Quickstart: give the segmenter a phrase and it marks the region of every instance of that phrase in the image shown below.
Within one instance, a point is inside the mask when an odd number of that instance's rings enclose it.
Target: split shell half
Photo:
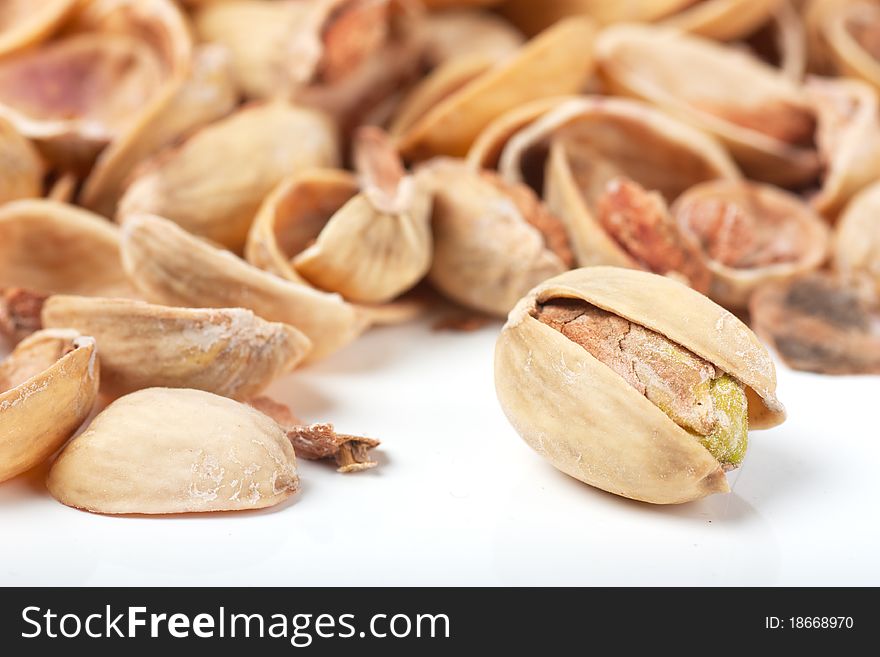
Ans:
[[[592,267],[571,271],[542,283],[521,300],[512,311],[498,341],[495,354],[496,392],[506,415],[523,440],[560,470],[579,480],[615,494],[652,503],[679,503],[730,490],[721,465],[698,441],[617,374],[575,342],[531,316],[538,303],[557,298],[577,298],[658,333],[704,359],[747,386],[749,425],[755,429],[772,427],[784,421],[784,408],[775,396],[776,380],[774,365],[766,349],[741,321],[697,292],[670,279],[645,272],[611,267]]]
[[[181,389],[151,388],[119,398],[98,415],[85,431],[67,446],[53,465],[47,481],[49,491],[59,501],[69,506],[103,514],[162,514],[257,509],[275,505],[293,495],[299,487],[294,450],[287,436],[275,421],[244,404],[202,391]]]
[[[91,412],[99,387],[99,369],[95,341],[72,330],[44,330],[31,335],[21,342],[7,359],[0,363],[0,483],[26,471],[47,459],[77,430]]]

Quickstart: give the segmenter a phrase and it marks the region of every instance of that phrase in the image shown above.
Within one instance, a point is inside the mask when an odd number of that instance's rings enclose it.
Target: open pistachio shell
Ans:
[[[774,187],[746,181],[712,181],[695,186],[678,198],[672,210],[682,231],[699,245],[702,258],[713,275],[708,297],[731,310],[744,310],[752,294],[760,285],[774,281],[787,280],[820,267],[828,255],[829,231],[825,222],[799,197]]]
[[[437,66],[443,63],[466,55],[479,54],[496,61],[516,51],[524,42],[524,36],[507,21],[495,14],[467,9],[432,12],[423,21],[425,57],[427,64]]]
[[[90,413],[97,394],[99,382],[99,367],[97,362],[95,341],[70,330],[46,330],[34,334],[20,343],[8,358],[0,363],[0,483],[47,460],[76,431]]]
[[[827,218],[833,220],[854,194],[880,177],[880,103],[876,92],[866,84],[853,79],[831,79],[814,77],[807,80],[806,89],[815,106],[819,121],[816,137],[817,144],[824,166],[820,190],[812,199],[813,207]]]
[[[0,205],[9,201],[24,198],[41,196],[44,171],[44,165],[37,151],[29,141],[20,135],[12,124],[4,119],[0,118],[0,169],[2,173],[0,177]]]
[[[47,38],[60,27],[77,5],[78,0],[45,0],[36,4],[31,0],[5,0],[0,7],[0,56],[5,56],[9,54],[35,45]]]
[[[597,221],[596,204],[613,177],[624,176],[649,189],[659,191],[669,203],[691,186],[715,178],[739,178],[738,170],[720,144],[707,135],[642,103],[623,99],[583,97],[576,99],[566,99],[512,136],[504,146],[498,166],[503,178],[514,183],[525,182],[540,190],[551,211],[566,223],[579,265],[634,266],[632,260],[606,234]]]
[[[877,3],[870,0],[825,0],[813,3],[812,17],[814,29],[818,31],[821,45],[817,44],[818,49],[824,46],[824,51],[834,69],[847,76],[864,80],[880,91],[880,50],[877,35],[880,30],[880,8]]]
[[[70,327],[95,338],[101,355],[103,391],[115,397],[148,387],[193,388],[244,401],[257,395],[276,378],[289,372],[303,359],[310,349],[310,341],[295,328],[283,324],[266,322],[245,309],[199,309],[159,306],[131,300],[54,295],[46,301],[42,310],[43,327]]]
[[[464,161],[448,159],[433,159],[417,171],[417,183],[434,194],[433,229],[434,253],[428,280],[440,291],[451,299],[467,307],[493,315],[505,315],[526,291],[539,282],[566,269],[566,262],[550,248],[546,235],[528,220],[523,208],[513,200],[514,187],[501,185],[488,175],[472,169]],[[536,201],[532,211],[546,212]]]
[[[845,276],[863,274],[874,280],[880,296],[880,181],[865,189],[853,198],[842,214],[836,228],[833,243],[833,262],[835,269]]]
[[[105,216],[112,217],[128,179],[138,164],[164,147],[173,143],[183,136],[226,115],[234,108],[237,98],[232,82],[228,54],[221,46],[206,45],[196,50],[190,72],[164,101],[155,103],[143,113],[101,153],[83,187],[80,201],[83,205]]]
[[[764,60],[772,64],[788,79],[800,83],[805,79],[808,63],[808,44],[806,28],[798,9],[791,0],[783,0],[774,10],[771,21],[748,37],[746,41],[750,48]]]
[[[753,428],[768,428],[784,421],[784,409],[775,396],[775,369],[768,353],[751,331],[738,319],[696,292],[669,279],[639,271],[605,267],[592,267],[572,271],[542,283],[521,300],[511,313],[495,348],[495,372],[496,390],[504,412],[522,438],[561,471],[584,482],[622,496],[654,503],[679,503],[730,490],[720,463],[699,441],[608,366],[591,355],[586,349],[533,316],[538,304],[554,299],[579,299],[665,337],[746,386],[749,425]]]
[[[49,493],[66,505],[104,514],[161,514],[256,509],[278,504],[296,492],[299,486],[294,450],[284,431],[271,419],[251,407],[229,399],[198,390],[152,388],[134,393],[117,400],[100,413],[85,431],[67,446],[52,466],[47,482]]]
[[[527,34],[534,34],[569,16],[589,16],[601,25],[606,25],[618,22],[651,22],[672,14],[682,8],[694,3],[692,0],[541,0],[507,0],[499,11]]]
[[[802,89],[773,68],[748,55],[707,40],[674,30],[648,26],[620,25],[604,30],[595,44],[601,73],[612,92],[646,100],[679,118],[720,138],[750,177],[782,186],[801,186],[814,182],[820,171],[820,162],[813,144],[816,126],[815,112]]]
[[[664,20],[662,24],[702,36],[723,41],[735,39],[750,34],[770,19],[776,9],[782,4],[785,0],[706,0],[690,3],[680,11]]]
[[[92,296],[133,296],[134,292],[121,265],[118,228],[97,215],[63,203],[35,199],[15,201],[0,207],[0,288],[24,288],[46,293],[65,293]]]
[[[155,216],[135,215],[127,220],[122,231],[122,255],[124,266],[134,285],[152,302],[185,307],[227,308],[239,307],[249,309],[264,319],[291,325],[302,331],[313,343],[313,350],[309,355],[310,360],[321,358],[349,343],[367,327],[365,319],[338,295],[321,292],[305,285],[288,281],[254,267],[227,251],[223,251],[188,233],[172,222]]]
[[[328,118],[315,111],[294,106],[284,101],[249,106],[197,132],[179,147],[161,152],[147,164],[128,187],[119,204],[117,218],[124,223],[129,215],[143,213],[157,214],[176,222],[188,231],[238,251],[242,249],[252,222],[263,199],[284,177],[306,168],[337,165],[339,148],[335,128]]]
[[[98,152],[126,128],[140,112],[167,93],[167,83],[183,72],[189,64],[191,43],[184,18],[172,0],[95,0],[82,4],[66,25],[62,38],[43,44],[38,48],[17,53],[0,61],[0,115],[12,121],[23,135],[35,140],[48,159],[62,167],[81,173],[87,171]]]
[[[410,159],[423,159],[438,154],[464,156],[475,138],[498,115],[521,104],[544,97],[577,92],[585,84],[593,66],[593,40],[595,29],[592,22],[585,18],[571,18],[559,23],[530,41],[514,56],[507,58],[488,71],[474,79],[432,108],[410,127],[400,138],[400,150]]]

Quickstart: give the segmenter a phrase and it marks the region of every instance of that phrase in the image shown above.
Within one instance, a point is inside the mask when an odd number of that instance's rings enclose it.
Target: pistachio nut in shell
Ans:
[[[367,319],[338,295],[322,292],[303,284],[288,281],[250,265],[230,252],[222,250],[188,233],[171,221],[150,215],[139,215],[128,218],[122,230],[122,258],[125,269],[134,285],[151,302],[174,306],[216,308],[247,308],[266,320],[291,325],[303,332],[314,345],[309,360],[321,358],[349,343],[367,327]]]
[[[119,246],[119,228],[99,216],[67,204],[39,199],[28,199],[11,202],[0,207],[0,288],[24,288],[45,293],[63,293],[93,296],[131,296],[135,294],[122,267]]]
[[[155,103],[142,113],[99,155],[94,167],[85,181],[79,201],[82,205],[107,217],[114,216],[117,204],[131,175],[142,161],[197,129],[221,118],[233,110],[238,100],[232,81],[228,54],[221,46],[206,45],[196,49],[190,69],[186,77],[181,79],[163,101]]]
[[[611,93],[634,97],[653,103],[665,111],[721,139],[751,178],[783,186],[795,187],[810,184],[819,176],[821,166],[814,144],[816,121],[815,111],[802,88],[772,67],[751,56],[706,39],[667,28],[639,25],[619,25],[606,29],[596,40],[596,54],[601,75]]]
[[[761,285],[770,281],[785,280],[819,268],[828,256],[830,232],[825,221],[800,197],[775,187],[749,181],[720,180],[707,182],[693,187],[679,197],[671,209],[678,226],[689,241],[697,245],[697,256],[711,272],[711,284],[707,295],[721,305],[732,310],[744,310],[752,293]]]
[[[541,281],[564,271],[570,266],[573,259],[563,225],[543,205],[527,187],[507,184],[491,172],[474,170],[462,160],[436,158],[421,166],[416,173],[417,183],[433,195],[433,257],[428,279],[439,291],[452,300],[474,310],[498,316],[504,316],[526,291]]]
[[[133,393],[115,401],[97,416],[85,431],[67,446],[52,466],[47,481],[49,492],[61,502],[69,506],[103,514],[160,514],[259,509],[280,503],[295,493],[299,486],[293,447],[284,432],[275,421],[244,404],[203,391],[182,389],[151,388]]]
[[[115,397],[149,387],[193,388],[236,399],[244,400],[258,394],[275,379],[291,371],[310,351],[310,342],[298,329],[282,324],[268,322],[241,308],[211,309],[166,307],[131,300],[54,295],[42,306],[42,323],[44,327],[69,327],[94,337],[100,350],[102,369],[102,391]]]
[[[522,438],[560,470],[588,484],[625,497],[655,503],[679,503],[730,490],[723,472],[741,462],[746,442],[746,427],[771,428],[784,420],[784,409],[775,396],[775,369],[766,349],[741,321],[700,294],[668,278],[635,270],[607,267],[589,267],[569,272],[540,284],[515,306],[498,340],[495,355],[495,387],[504,412]],[[547,310],[562,311],[562,316],[544,316]],[[590,319],[599,319],[590,334]]]
[[[178,147],[161,152],[145,165],[128,187],[119,203],[117,218],[123,224],[129,215],[146,213],[159,215],[177,223],[190,232],[237,251],[243,248],[252,222],[263,199],[284,177],[308,167],[336,166],[339,156],[335,125],[321,113],[298,107],[284,101],[251,105],[198,131]]]
[[[400,137],[399,145],[402,153],[409,159],[420,160],[435,155],[464,156],[480,132],[498,115],[525,103],[545,97],[575,93],[586,83],[593,69],[593,43],[595,28],[593,22],[583,17],[575,17],[560,22],[528,42],[514,55],[504,59],[429,110]]]
[[[6,359],[0,363],[0,483],[43,462],[67,441],[85,420],[91,411],[99,387],[99,369],[95,341],[72,330],[45,330],[36,333],[22,341]]]
[[[874,281],[880,293],[880,181],[866,188],[853,198],[842,214],[835,230],[832,253],[834,269],[846,276],[863,274]]]

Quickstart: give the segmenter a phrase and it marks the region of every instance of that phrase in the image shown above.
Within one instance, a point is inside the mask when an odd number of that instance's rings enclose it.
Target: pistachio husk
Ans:
[[[785,281],[819,268],[827,258],[830,234],[826,223],[800,197],[772,186],[746,181],[711,181],[694,187],[681,195],[673,206],[672,211],[682,232],[698,245],[699,256],[713,275],[708,296],[726,308],[737,311],[745,310],[751,295],[759,286],[774,281]]]
[[[844,276],[849,277],[863,275],[873,280],[880,295],[880,183],[875,183],[863,190],[853,198],[842,214],[835,230],[832,253],[834,268]]]
[[[565,273],[536,287],[514,307],[498,340],[495,353],[495,377],[497,396],[506,415],[522,438],[555,467],[581,481],[618,495],[658,504],[681,503],[729,490],[722,465],[702,443],[610,368],[571,339],[532,316],[538,305],[553,299],[578,299],[654,332],[711,364],[746,387],[749,427],[766,429],[784,421],[784,409],[775,397],[775,372],[772,359],[753,333],[737,318],[696,292],[668,278],[634,270],[608,267],[589,267]]]
[[[367,327],[367,318],[338,295],[322,292],[305,285],[288,281],[254,267],[227,251],[222,250],[188,233],[171,221],[151,215],[135,215],[127,220],[122,229],[122,258],[125,269],[133,284],[151,302],[167,305],[197,308],[247,308],[266,320],[291,325],[303,332],[314,345],[309,360],[321,358],[349,343]]]
[[[124,299],[95,298],[54,295],[42,305],[42,324],[46,327],[69,327],[94,337],[100,350],[102,369],[102,392],[116,397],[141,389],[155,387],[199,389],[235,399],[244,400],[258,394],[275,379],[291,371],[310,351],[310,341],[295,328],[282,324],[266,322],[249,311],[238,308],[218,309],[175,308]]]
[[[22,341],[7,359],[0,363],[0,483],[45,461],[76,431],[90,413],[98,391],[99,373],[95,341],[70,330],[47,330],[36,333]]]
[[[433,12],[427,15],[422,22],[421,28],[424,32],[424,58],[427,65],[433,68],[450,61],[469,55],[479,54],[495,61],[514,53],[524,42],[524,36],[507,21],[496,14],[468,9],[449,9],[451,10]]]
[[[133,393],[117,400],[100,413],[84,432],[67,446],[52,466],[47,481],[49,492],[63,504],[89,511],[107,514],[164,514],[259,509],[279,504],[299,489],[295,454],[288,438],[275,422],[253,408],[229,399],[198,390],[152,388]]]
[[[113,217],[119,200],[132,173],[142,161],[197,129],[223,117],[234,108],[237,98],[232,82],[228,54],[221,46],[207,45],[195,50],[191,71],[163,101],[155,103],[124,131],[101,153],[83,187],[80,202],[86,207],[107,217]]]
[[[70,205],[49,200],[27,199],[12,202],[0,207],[0,288],[22,288],[45,293],[62,293],[92,296],[112,296],[133,297],[135,293],[122,267],[119,246],[119,229],[99,216]]]
[[[880,53],[877,49],[876,33],[880,28],[880,9],[875,2],[868,0],[819,0],[811,3],[808,8],[807,19],[814,37],[813,49],[819,53],[820,62],[845,76],[860,79],[880,90]]]
[[[29,141],[20,135],[12,124],[7,120],[0,118],[0,163],[3,173],[0,177],[0,205],[13,200],[40,196],[42,191],[42,181],[44,173],[44,164],[37,151]]]
[[[200,130],[178,147],[161,152],[146,164],[128,187],[119,203],[117,218],[122,224],[130,214],[155,214],[174,221],[190,232],[237,251],[243,249],[250,227],[263,199],[284,177],[306,168],[337,165],[339,156],[336,129],[327,117],[315,111],[294,106],[284,101],[251,105]]]
[[[780,72],[755,58],[703,38],[688,35],[673,29],[621,24],[607,29],[597,39],[596,50],[600,71],[611,92],[643,99],[656,105],[665,111],[721,139],[749,177],[785,187],[803,186],[812,183],[820,174],[820,161],[813,142],[816,128],[815,112],[805,92]]]
[[[526,186],[509,185],[490,173],[472,169],[462,160],[436,158],[417,169],[417,182],[433,195],[433,257],[428,279],[441,293],[464,306],[487,314],[504,316],[524,293],[540,281],[564,271],[572,261],[562,223],[552,217]],[[553,250],[550,241],[555,238],[565,241],[560,253]],[[557,230],[548,236],[539,227],[542,221]]]
[[[60,27],[76,7],[78,0],[46,0],[36,4],[31,0],[6,0],[0,8],[0,57],[37,45],[47,38]]]
[[[408,159],[421,160],[434,155],[464,156],[479,133],[497,116],[524,103],[545,97],[575,93],[586,83],[593,67],[593,42],[595,27],[588,18],[570,18],[555,25],[525,44],[515,55],[507,58],[472,80],[428,110],[401,135],[399,145],[401,151]]]

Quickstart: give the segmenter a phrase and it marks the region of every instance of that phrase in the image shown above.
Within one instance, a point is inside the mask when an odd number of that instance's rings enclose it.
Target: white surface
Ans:
[[[558,585],[640,584],[705,585],[880,585],[880,488],[877,484],[880,451],[880,377],[828,378],[779,370],[779,393],[789,412],[789,421],[775,430],[753,433],[747,461],[735,477],[733,493],[678,507],[660,508],[623,500],[588,487],[556,471],[522,443],[506,421],[493,395],[492,354],[499,323],[472,334],[435,333],[426,325],[376,330],[336,357],[278,383],[272,390],[305,419],[334,421],[339,430],[382,438],[382,467],[366,474],[339,476],[330,465],[301,462],[302,492],[290,503],[262,512],[165,518],[105,517],[76,511],[56,503],[43,489],[44,468],[0,486],[0,584],[61,585]]]

